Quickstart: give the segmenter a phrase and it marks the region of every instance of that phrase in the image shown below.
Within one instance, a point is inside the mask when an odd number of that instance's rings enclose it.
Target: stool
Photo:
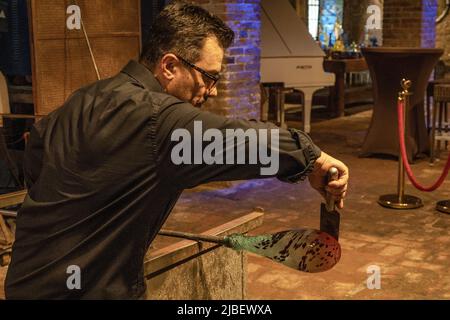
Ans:
[[[272,83],[261,83],[261,121],[274,121],[279,126],[283,128],[287,128],[285,117],[286,113],[298,112],[303,110],[303,105],[304,97],[300,98],[301,101],[294,101],[297,97],[292,98],[292,94],[303,94],[292,88],[286,88],[282,82],[278,83],[276,82]],[[276,115],[274,120],[272,114]]]
[[[432,106],[431,99],[434,95],[434,87],[439,84],[450,84],[450,79],[445,78],[441,78],[443,79],[440,79],[429,81],[426,91],[426,126],[429,133],[431,133],[431,127],[432,127],[431,122],[431,118],[432,110],[431,112]]]
[[[288,88],[282,87],[284,88],[271,88],[273,96],[275,96],[276,106],[277,124],[282,128],[288,128],[285,119],[286,117],[286,113],[302,111],[303,107],[301,103],[290,103],[287,101],[286,96],[295,92],[295,88]]]
[[[441,145],[441,141],[445,141],[445,146],[447,146],[450,139],[450,134],[448,114],[448,104],[450,101],[450,84],[435,84],[434,89],[434,94],[433,101],[434,99],[433,113],[431,119],[430,151],[430,164],[433,164],[435,160],[436,146],[437,144],[437,153],[439,157],[439,154]]]

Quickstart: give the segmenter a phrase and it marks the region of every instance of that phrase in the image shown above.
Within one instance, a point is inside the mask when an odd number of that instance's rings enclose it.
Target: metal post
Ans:
[[[157,233],[160,235],[174,237],[192,240],[197,241],[202,241],[215,243],[225,245],[227,242],[224,237],[214,236],[208,235],[194,234],[185,232],[181,232],[169,230],[162,229]]]
[[[418,208],[423,206],[422,200],[417,197],[409,195],[405,195],[405,172],[401,154],[399,146],[398,174],[397,194],[392,194],[384,195],[380,196],[378,202],[381,206],[393,209],[413,209]],[[406,133],[407,121],[407,110],[409,106],[409,97],[412,93],[409,92],[409,88],[411,87],[411,80],[402,79],[401,84],[403,91],[399,93],[398,99],[405,102],[403,110],[403,118],[405,126],[405,132],[402,132],[404,136]]]
[[[446,200],[442,201],[439,201],[436,206],[436,209],[441,212],[444,213],[450,214],[450,200]]]
[[[400,150],[400,146],[399,148],[398,169],[398,181],[397,185],[398,203],[404,203],[404,198],[405,194],[404,190],[405,182],[405,176],[404,167]],[[406,118],[406,106],[408,105],[408,101],[409,97],[404,90],[399,96],[399,100],[404,100],[405,102],[402,116],[405,121]],[[405,130],[403,133],[404,137],[406,133],[406,122],[405,124]]]

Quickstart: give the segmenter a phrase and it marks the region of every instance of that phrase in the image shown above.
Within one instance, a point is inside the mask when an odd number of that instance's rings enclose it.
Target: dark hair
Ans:
[[[200,59],[200,52],[207,37],[213,36],[217,39],[220,46],[224,49],[228,48],[234,40],[234,32],[217,16],[198,6],[184,2],[176,1],[166,6],[160,13],[152,24],[149,31],[149,35],[144,45],[140,60],[153,70],[158,62],[164,54],[171,52],[195,63]]]

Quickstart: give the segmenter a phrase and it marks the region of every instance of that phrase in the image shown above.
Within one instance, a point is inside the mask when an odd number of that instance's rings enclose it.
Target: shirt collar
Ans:
[[[163,90],[160,84],[151,71],[142,64],[136,61],[132,60],[120,71],[125,74],[126,74],[141,84],[145,88],[150,91],[163,92]]]

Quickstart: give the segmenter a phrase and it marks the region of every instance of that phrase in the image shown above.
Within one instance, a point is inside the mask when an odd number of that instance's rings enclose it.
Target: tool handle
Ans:
[[[162,229],[157,233],[160,235],[174,237],[192,240],[197,241],[202,241],[215,243],[225,245],[227,242],[224,237],[214,236],[210,235],[194,234],[185,232],[181,232],[169,230]]]
[[[335,181],[339,179],[339,172],[337,168],[333,167],[331,167],[328,172],[327,182]],[[335,202],[333,199],[331,194],[327,193],[326,198],[326,206],[328,211],[332,211],[335,210]]]

